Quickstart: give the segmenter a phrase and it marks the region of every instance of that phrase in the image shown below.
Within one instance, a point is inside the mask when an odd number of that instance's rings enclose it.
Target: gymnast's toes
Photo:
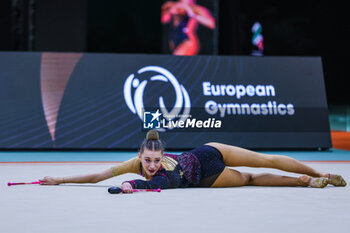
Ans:
[[[343,177],[340,175],[332,175],[331,173],[330,178],[330,183],[335,186],[338,187],[345,187],[347,184]]]

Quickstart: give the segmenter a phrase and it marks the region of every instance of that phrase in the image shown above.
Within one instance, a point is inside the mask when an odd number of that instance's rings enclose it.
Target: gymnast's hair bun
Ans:
[[[159,140],[159,135],[157,131],[155,130],[152,130],[148,131],[148,132],[146,136],[146,139],[149,140]]]

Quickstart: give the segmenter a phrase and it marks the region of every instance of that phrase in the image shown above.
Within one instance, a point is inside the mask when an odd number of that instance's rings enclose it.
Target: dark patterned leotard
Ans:
[[[210,187],[225,168],[221,153],[216,148],[207,145],[203,145],[192,150],[179,155],[169,154],[165,153],[163,158],[161,167],[160,168],[153,177],[147,177],[140,161],[136,158],[127,161],[118,166],[112,168],[112,173],[114,176],[130,172],[144,176],[147,180],[143,180],[139,179],[128,181],[135,189],[154,189],[159,188],[163,189],[170,188],[201,187]]]

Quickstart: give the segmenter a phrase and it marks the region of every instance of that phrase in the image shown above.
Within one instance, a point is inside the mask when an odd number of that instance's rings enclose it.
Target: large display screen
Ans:
[[[1,83],[0,110],[0,148],[5,149],[136,149],[142,141],[148,128],[157,128],[168,149],[183,149],[192,148],[207,142],[214,141],[255,149],[303,149],[331,147],[326,97],[322,70],[321,59],[316,57],[255,57],[233,56],[194,56],[188,57],[165,55],[97,54],[67,53],[0,53]]]

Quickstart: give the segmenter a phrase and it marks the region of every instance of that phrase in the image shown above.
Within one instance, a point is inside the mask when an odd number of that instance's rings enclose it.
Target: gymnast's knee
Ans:
[[[214,146],[215,148],[215,145],[219,144],[216,142],[209,142],[204,144],[205,145]]]
[[[268,154],[264,156],[265,161],[266,165],[265,167],[269,167],[274,168],[278,167],[279,160],[278,156],[274,155],[273,155]]]
[[[244,185],[252,185],[253,183],[253,175],[250,173],[242,173],[242,177],[243,175],[245,182],[244,180]]]

